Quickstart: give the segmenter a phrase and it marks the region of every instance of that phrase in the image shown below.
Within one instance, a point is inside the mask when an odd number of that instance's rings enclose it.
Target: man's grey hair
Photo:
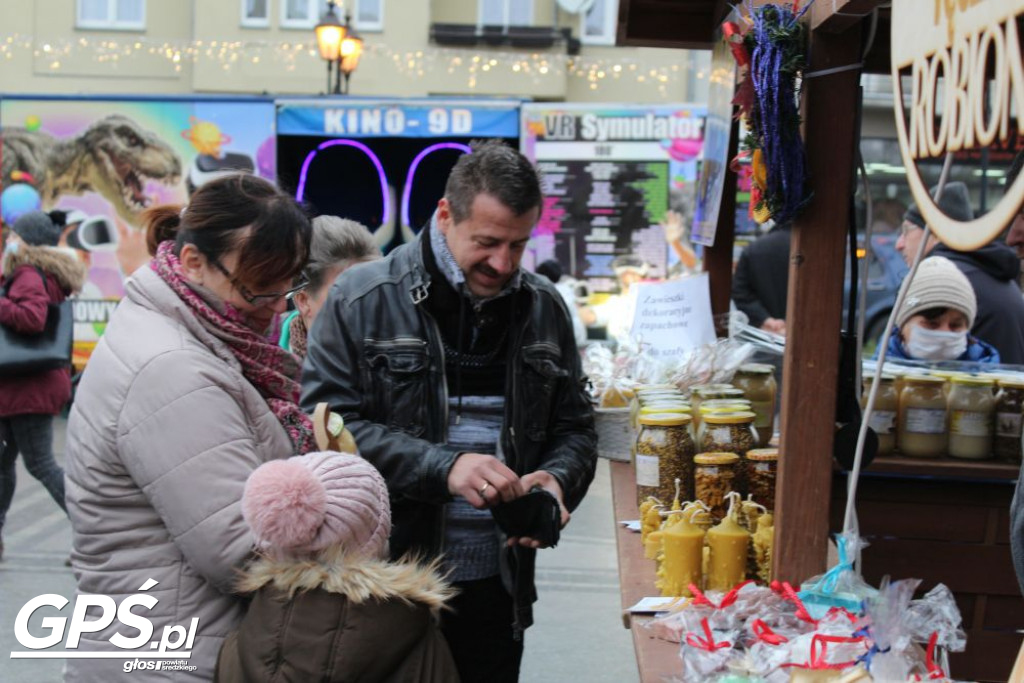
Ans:
[[[471,152],[460,157],[449,176],[444,194],[449,204],[454,222],[458,223],[469,217],[474,199],[478,194],[488,194],[496,198],[516,216],[521,216],[542,205],[541,177],[531,162],[521,153],[498,140],[471,142]]]
[[[309,261],[303,272],[309,281],[309,291],[315,292],[324,285],[327,272],[333,268],[339,267],[343,270],[357,263],[379,259],[381,252],[372,235],[366,227],[355,221],[328,215],[321,215],[312,220],[312,238]]]

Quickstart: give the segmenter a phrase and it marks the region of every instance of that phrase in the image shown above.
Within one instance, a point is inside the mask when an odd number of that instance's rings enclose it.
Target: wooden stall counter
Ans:
[[[658,595],[655,585],[655,562],[644,557],[640,534],[629,530],[619,524],[619,520],[633,520],[638,518],[635,475],[630,463],[614,461],[610,463],[615,523],[617,528],[616,539],[624,625],[631,630],[641,683],[660,683],[668,676],[679,676],[681,672],[681,663],[678,644],[658,639],[649,633],[644,624],[650,621],[651,617],[637,616],[631,619],[627,609],[644,597]]]

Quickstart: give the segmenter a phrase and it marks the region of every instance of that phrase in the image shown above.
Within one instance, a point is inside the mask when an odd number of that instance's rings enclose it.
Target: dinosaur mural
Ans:
[[[137,226],[139,213],[147,207],[151,201],[145,192],[147,182],[155,181],[168,186],[176,185],[181,181],[182,163],[178,155],[168,144],[127,117],[120,115],[109,115],[93,123],[79,136],[60,140],[43,131],[12,127],[3,129],[0,180],[5,183],[28,174],[42,199],[44,209],[54,208],[61,196],[78,196],[91,192],[99,193],[112,205],[120,218],[130,225]]]

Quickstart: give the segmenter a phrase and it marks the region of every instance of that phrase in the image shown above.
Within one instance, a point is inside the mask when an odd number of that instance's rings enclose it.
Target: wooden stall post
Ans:
[[[727,167],[725,173],[721,203],[717,223],[714,245],[705,249],[704,256],[704,269],[709,275],[712,313],[715,319],[716,333],[720,336],[728,336],[728,326],[723,316],[730,311],[734,235],[735,231],[735,214],[737,183],[737,174]],[[731,124],[727,163],[734,159],[737,153],[739,129],[738,122],[734,117]]]
[[[773,560],[774,577],[797,583],[823,571],[826,563],[837,377],[844,264],[854,152],[859,68],[804,80],[804,136],[808,159],[807,176],[813,199],[793,225],[786,324],[787,338],[783,375],[780,457],[776,503],[776,550]],[[811,33],[807,73],[856,64],[861,60],[860,25],[838,34]]]

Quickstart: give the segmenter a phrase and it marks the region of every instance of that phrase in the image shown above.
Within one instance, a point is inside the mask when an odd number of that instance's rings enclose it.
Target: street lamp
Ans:
[[[349,80],[352,72],[357,68],[363,47],[363,41],[352,26],[350,10],[345,12],[345,24],[342,24],[335,10],[337,3],[332,0],[328,2],[327,11],[315,28],[316,39],[320,55],[327,63],[327,91],[336,94],[347,94],[349,89]],[[331,86],[331,69],[336,70],[333,90]]]

